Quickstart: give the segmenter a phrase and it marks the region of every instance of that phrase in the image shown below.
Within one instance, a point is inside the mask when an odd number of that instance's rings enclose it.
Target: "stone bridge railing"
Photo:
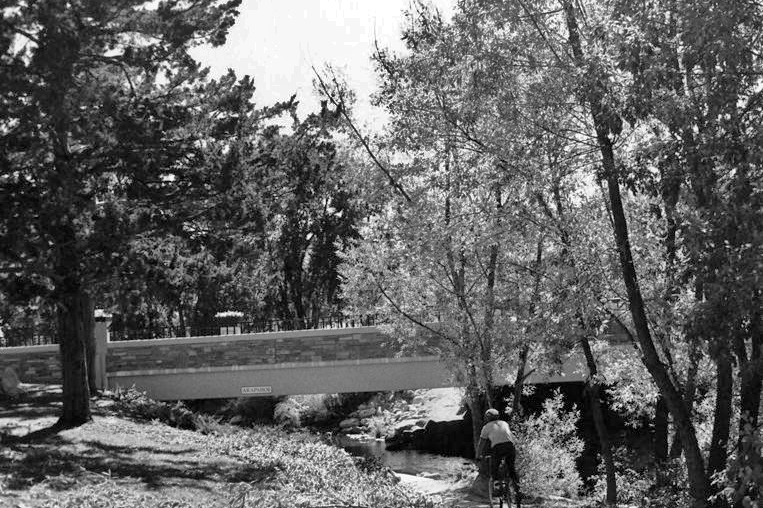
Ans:
[[[294,364],[313,364],[329,362],[365,361],[375,359],[393,359],[401,356],[399,345],[375,327],[369,326],[350,328],[294,331],[123,341],[109,342],[107,321],[98,321],[96,325],[96,375],[99,386],[105,388],[112,384],[108,380],[161,371],[190,372],[201,370],[232,369]],[[0,348],[0,372],[8,366],[14,367],[22,382],[60,384],[61,374],[58,344]],[[404,356],[419,357],[435,355],[434,342],[414,350],[408,350]]]

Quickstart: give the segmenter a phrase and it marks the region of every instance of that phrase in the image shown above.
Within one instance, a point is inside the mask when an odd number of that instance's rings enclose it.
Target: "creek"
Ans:
[[[472,464],[468,459],[456,456],[445,456],[432,453],[409,449],[397,450],[388,450],[385,442],[376,440],[360,441],[339,435],[335,437],[337,444],[353,455],[361,457],[373,457],[392,470],[397,473],[422,476],[438,479],[446,479],[459,477],[464,468]]]

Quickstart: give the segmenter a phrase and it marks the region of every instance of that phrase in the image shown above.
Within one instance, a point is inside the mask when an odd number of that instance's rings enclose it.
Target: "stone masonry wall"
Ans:
[[[29,347],[7,348],[0,349],[0,372],[10,365],[18,375],[22,383],[60,384],[62,379],[59,352],[57,346],[33,346]]]
[[[348,334],[261,338],[231,340],[228,336],[212,337],[203,342],[187,341],[183,339],[168,340],[158,344],[153,341],[146,341],[146,345],[109,343],[106,363],[108,372],[191,368],[281,364],[285,363],[390,358],[398,356],[398,346],[388,337],[377,331],[366,331],[362,333]],[[433,354],[419,351],[418,354]]]
[[[373,329],[366,329],[359,333],[346,333],[288,336],[289,332],[275,333],[268,337],[254,336],[250,339],[234,338],[239,336],[223,336],[200,339],[173,339],[153,341],[108,342],[106,357],[106,372],[240,366],[288,363],[387,358],[399,356],[399,346],[387,336]],[[61,370],[58,346],[31,346],[15,348],[0,348],[0,372],[9,366],[13,367],[23,383],[61,384]],[[409,352],[402,356],[424,355],[433,354],[430,350],[423,348],[415,352]]]

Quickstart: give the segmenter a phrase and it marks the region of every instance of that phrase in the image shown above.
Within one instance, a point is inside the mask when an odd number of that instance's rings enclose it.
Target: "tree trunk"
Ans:
[[[632,319],[642,354],[642,360],[667,404],[679,431],[685,453],[691,495],[693,499],[693,506],[701,508],[706,506],[709,489],[709,483],[694,427],[682,396],[670,377],[667,369],[660,359],[650,332],[644,304],[640,289],[630,246],[628,228],[620,191],[618,170],[615,161],[612,141],[609,136],[609,126],[613,123],[612,112],[605,109],[602,97],[602,90],[597,90],[594,84],[590,84],[587,100],[596,132],[597,141],[601,155],[604,175],[607,185],[613,221],[613,231],[620,260],[622,276],[627,292]],[[584,68],[585,64],[576,17],[575,9],[569,0],[563,0],[569,34],[569,42],[578,67]]]
[[[68,278],[63,281],[64,287],[58,292],[61,296],[57,314],[62,372],[62,381],[63,403],[62,413],[58,423],[65,428],[78,426],[91,420],[91,416],[89,400],[90,396],[86,355],[86,335],[93,332],[86,324],[93,319],[92,302],[88,293],[80,286],[79,282]]]
[[[513,418],[522,417],[522,409],[521,400],[525,377],[525,373],[529,351],[529,344],[524,344],[521,349],[518,356],[518,364],[517,371],[513,388],[513,396],[511,412]]]
[[[763,372],[763,357],[761,353],[763,342],[763,333],[760,312],[753,312],[751,320],[750,332],[751,344],[751,353],[748,358],[744,337],[739,335],[736,340],[736,354],[740,372],[740,406],[741,416],[739,424],[739,441],[737,445],[738,449],[742,450],[742,438],[745,425],[749,423],[755,429],[758,425],[762,390]],[[755,298],[756,303],[760,298]]]
[[[489,402],[489,395],[482,393],[477,395],[469,397],[468,404],[472,420],[472,426],[473,444],[474,452],[476,453],[481,430],[484,424],[483,418],[484,412],[493,405]]]
[[[95,335],[94,306],[91,298],[89,298],[85,305],[89,306],[89,313],[87,308],[82,308],[83,329],[85,344],[87,367],[87,373],[88,385],[90,394],[94,394],[98,392],[98,387],[96,377],[96,366]]]
[[[699,347],[696,340],[690,342],[689,362],[690,362],[687,374],[687,379],[684,388],[683,397],[685,401],[688,413],[692,415],[696,389],[696,380],[698,372],[700,353]],[[670,452],[670,458],[679,458],[682,453],[682,447],[680,437],[676,428]]]
[[[512,416],[517,417],[522,417],[522,410],[521,399],[523,390],[524,382],[527,376],[525,372],[530,349],[530,343],[525,343],[521,348],[519,354],[517,371],[513,388],[512,412]],[[544,242],[544,236],[541,234],[538,239],[534,264],[534,283],[533,292],[528,311],[531,318],[535,318],[537,309],[540,299],[541,268],[543,256]],[[563,241],[567,238],[563,234]]]
[[[750,363],[741,374],[740,401],[740,409],[743,417],[740,421],[740,439],[744,425],[748,423],[754,428],[758,426],[763,380],[760,367],[756,368],[755,363]],[[760,356],[757,361],[758,366],[761,361]]]
[[[717,373],[716,378],[716,397],[713,429],[707,467],[708,475],[711,476],[724,470],[726,466],[728,446],[728,440],[730,432],[730,424],[732,413],[733,385],[733,367],[727,351],[721,351],[716,360]]]
[[[588,396],[594,422],[601,449],[601,455],[605,466],[606,482],[606,502],[609,506],[616,504],[617,500],[616,472],[610,444],[609,435],[600,401],[601,389],[601,384],[598,379],[597,365],[593,356],[588,338],[584,336],[581,340],[581,344],[589,371],[589,375],[586,384],[586,392]]]
[[[479,460],[481,458],[476,456],[477,448],[479,441],[482,427],[485,423],[483,417],[484,413],[491,405],[489,401],[490,395],[481,393],[467,396],[472,422],[473,449],[475,454],[475,458],[478,459],[478,474],[469,489],[476,494],[481,495],[486,495],[487,491],[487,485],[489,476],[486,461]]]
[[[659,464],[665,462],[668,457],[668,429],[669,411],[664,398],[660,395],[656,401],[653,438],[653,448],[655,461]]]
[[[627,290],[630,309],[642,355],[642,360],[668,405],[681,439],[686,459],[691,495],[694,500],[694,506],[698,508],[706,506],[709,483],[705,470],[702,454],[698,443],[694,426],[683,398],[671,379],[667,369],[660,359],[651,336],[641,293],[629,243],[627,224],[620,194],[618,177],[615,166],[609,136],[599,134],[601,139],[605,137],[603,147],[604,165],[607,176],[610,200],[614,222],[614,232],[620,258],[623,278]]]

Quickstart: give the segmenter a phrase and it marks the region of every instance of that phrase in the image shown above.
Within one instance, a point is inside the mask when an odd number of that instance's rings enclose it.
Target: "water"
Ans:
[[[336,436],[337,444],[353,455],[364,457],[375,457],[382,463],[398,473],[440,478],[458,477],[463,468],[471,464],[469,460],[462,457],[450,457],[414,450],[387,450],[385,441],[358,441],[342,436]]]

